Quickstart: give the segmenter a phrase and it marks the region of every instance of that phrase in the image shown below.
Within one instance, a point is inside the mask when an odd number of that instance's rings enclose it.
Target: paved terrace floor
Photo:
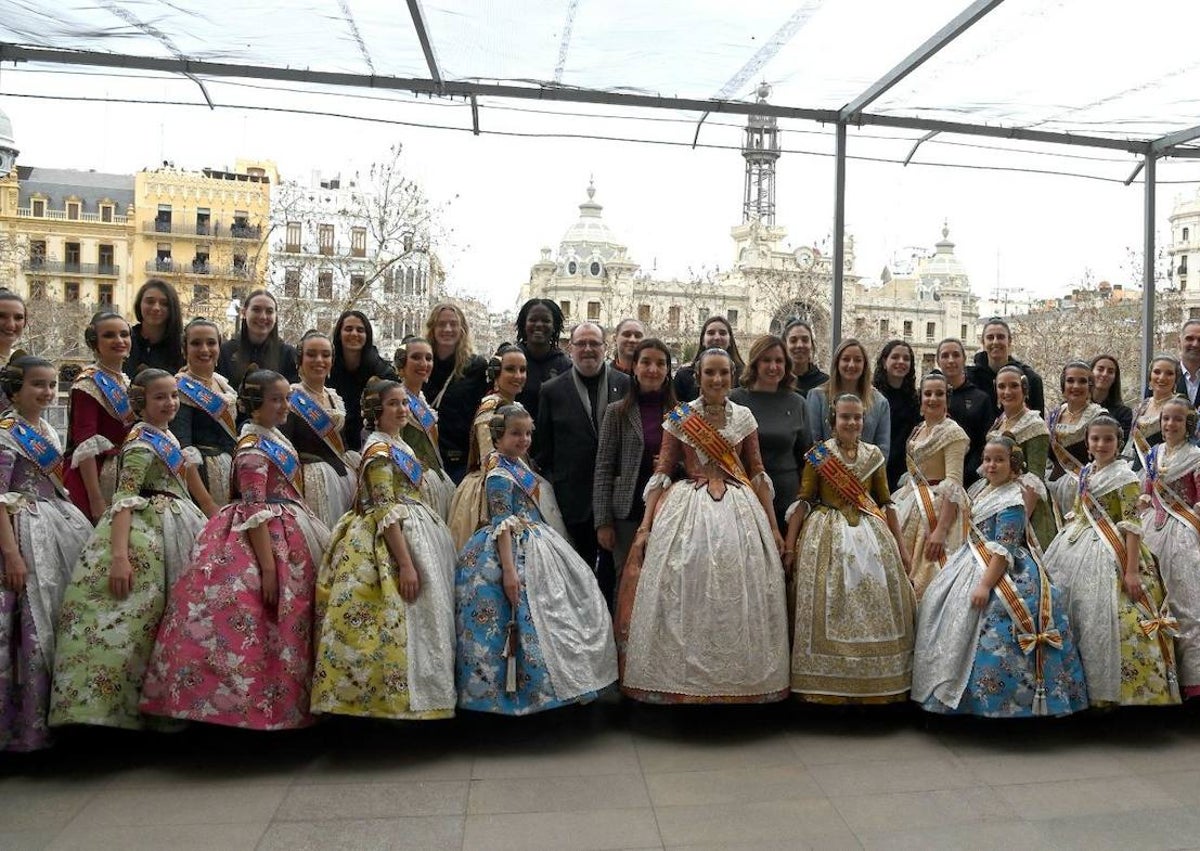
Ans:
[[[662,708],[621,705],[615,699],[525,719],[467,717],[424,725],[337,721],[297,733],[257,734],[208,728],[167,736],[78,731],[51,753],[0,758],[0,848],[11,849],[347,849],[983,848],[1200,848],[1200,714],[1190,709],[1118,712],[1107,716],[1027,723],[929,719],[911,708],[846,711],[797,707]]]

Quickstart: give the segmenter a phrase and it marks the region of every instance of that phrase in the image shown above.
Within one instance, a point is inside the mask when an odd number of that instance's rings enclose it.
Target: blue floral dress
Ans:
[[[1052,585],[1051,622],[1038,627],[1059,632],[1061,649],[1045,644],[1027,653],[1019,646],[1017,635],[1026,632],[1015,623],[998,587],[992,590],[985,610],[972,608],[968,599],[985,571],[969,541],[960,547],[930,584],[919,605],[912,696],[928,712],[1002,718],[1067,715],[1088,708],[1088,699],[1083,669],[1071,631],[1064,602]],[[1011,482],[998,488],[986,485],[975,494],[973,520],[987,542],[988,553],[1004,555],[1008,562],[1006,574],[1037,625],[1042,592],[1041,567],[1026,548],[1026,518],[1019,484]],[[1040,651],[1043,665],[1044,706],[1037,705],[1036,658]]]
[[[484,484],[489,524],[475,533],[459,554],[456,578],[457,658],[455,671],[460,708],[509,715],[525,715],[593,699],[598,690],[617,680],[616,652],[609,613],[592,571],[559,533],[546,523],[537,507],[538,480],[522,462],[491,456]],[[511,533],[516,570],[521,582],[516,624],[519,638],[516,654],[516,691],[506,692],[507,660],[503,655],[512,609],[504,593],[496,538],[505,530]]]

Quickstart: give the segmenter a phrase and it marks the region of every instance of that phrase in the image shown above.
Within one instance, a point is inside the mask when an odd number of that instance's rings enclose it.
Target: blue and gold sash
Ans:
[[[438,419],[437,415],[427,403],[416,393],[408,392],[407,396],[410,413],[423,430],[433,439],[435,435],[434,430],[437,425]]]
[[[96,365],[85,368],[77,380],[90,377],[99,390],[112,414],[117,419],[126,424],[134,423],[135,417],[126,388],[122,382]]]
[[[207,414],[215,421],[233,438],[237,438],[236,420],[229,404],[221,395],[211,390],[198,380],[186,375],[178,375],[177,386],[180,393],[189,404]]]
[[[387,455],[389,459],[404,475],[414,487],[419,487],[424,473],[423,469],[418,459],[402,447],[377,441],[369,447],[363,456],[363,462],[360,469],[360,475],[365,474],[368,462],[376,457]]]
[[[340,458],[345,454],[344,443],[335,423],[328,411],[301,388],[294,388],[288,398],[289,410],[298,417]]]
[[[185,475],[185,460],[181,449],[177,443],[161,431],[143,422],[136,425],[130,432],[125,441],[126,445],[138,443],[148,446],[176,478],[185,491],[187,490]]]
[[[27,459],[36,465],[51,482],[60,496],[66,497],[67,493],[62,477],[64,466],[63,454],[55,447],[51,441],[36,430],[9,413],[0,420],[0,428],[8,432]]]
[[[292,486],[297,494],[303,494],[303,487],[301,475],[301,463],[297,454],[289,447],[265,435],[252,433],[244,435],[238,442],[236,450],[255,449],[263,453],[272,463]]]
[[[540,498],[540,489],[537,478],[531,469],[519,460],[509,458],[497,452],[492,455],[489,469],[499,469],[507,473],[530,498],[537,505]]]

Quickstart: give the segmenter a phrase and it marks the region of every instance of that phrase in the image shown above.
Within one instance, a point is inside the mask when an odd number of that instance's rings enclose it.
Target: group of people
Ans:
[[[164,730],[188,721],[264,730],[303,728],[322,713],[408,720],[448,718],[461,709],[521,716],[591,699],[615,682],[633,700],[663,703],[743,703],[798,698],[827,704],[915,701],[929,711],[1003,717],[1069,714],[1091,705],[1168,704],[1200,692],[1200,447],[1193,446],[1200,381],[1200,321],[1183,326],[1180,358],[1157,357],[1136,412],[1122,404],[1119,363],[1110,354],[1064,366],[1061,404],[1046,412],[1041,377],[1011,356],[1012,332],[1002,319],[988,320],[973,361],[959,339],[939,344],[936,369],[919,378],[911,346],[889,341],[873,365],[859,340],[841,342],[825,374],[816,365],[812,327],[800,318],[753,342],[744,358],[725,318],[705,322],[694,359],[676,369],[671,349],[634,319],[618,324],[610,340],[594,321],[567,328],[557,303],[537,298],[521,306],[513,339],[486,359],[474,353],[465,315],[450,302],[432,308],[424,336],[407,338],[390,361],[378,354],[367,315],[346,310],[329,335],[309,330],[294,346],[280,339],[271,292],[249,293],[234,340],[205,318],[186,323],[172,286],[152,279],[135,296],[136,325],[112,311],[95,314],[84,335],[95,359],[71,384],[66,447],[42,414],[58,399],[56,365],[18,350],[26,309],[19,296],[0,290],[0,563],[0,750],[42,749],[61,724]]]

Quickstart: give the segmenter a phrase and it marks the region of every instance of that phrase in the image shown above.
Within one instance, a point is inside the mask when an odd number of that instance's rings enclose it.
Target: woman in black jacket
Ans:
[[[373,342],[373,328],[365,314],[358,310],[346,310],[338,318],[332,335],[333,361],[327,384],[341,396],[346,408],[346,416],[342,434],[347,450],[361,451],[363,423],[361,411],[361,396],[366,385],[374,378],[397,380],[394,367],[380,356]]]
[[[175,375],[185,364],[186,360],[183,349],[183,325],[181,304],[177,292],[168,282],[152,277],[140,287],[134,298],[134,310],[138,323],[131,329],[130,353],[123,366],[123,371],[132,379],[142,368],[158,368]]]

